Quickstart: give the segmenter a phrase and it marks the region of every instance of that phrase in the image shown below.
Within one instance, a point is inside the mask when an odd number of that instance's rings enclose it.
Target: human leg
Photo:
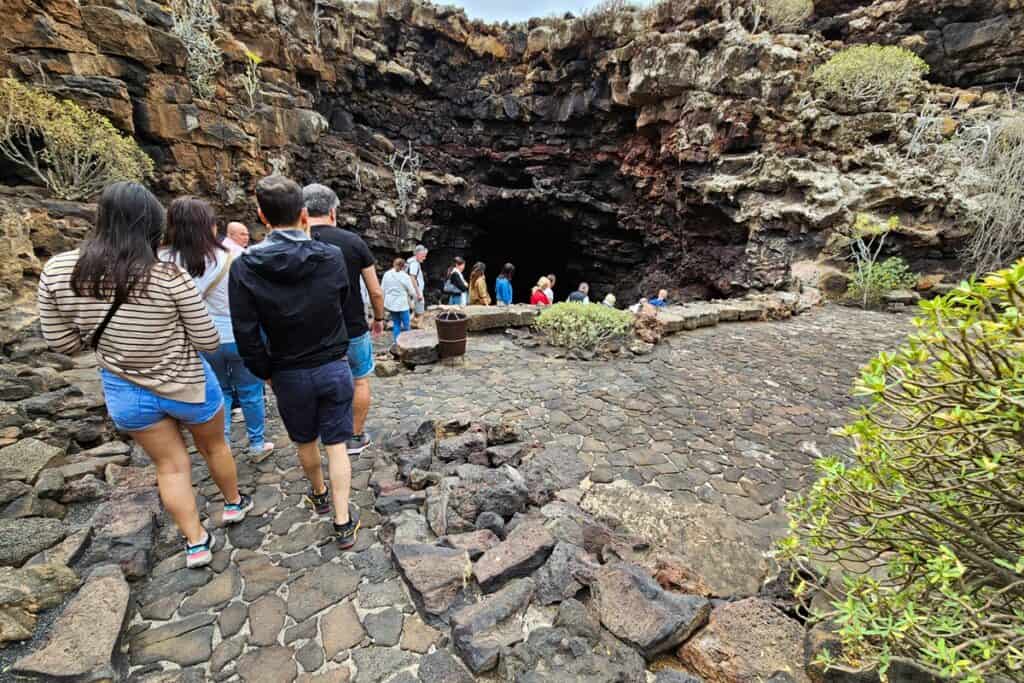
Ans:
[[[349,502],[351,483],[351,464],[345,442],[352,437],[353,423],[353,414],[352,410],[354,389],[350,369],[346,363],[331,363],[317,368],[314,374],[314,381],[318,398],[318,414],[320,435],[328,456],[328,466],[332,483],[331,490],[335,527],[341,546],[347,548],[354,544],[358,520],[353,518],[354,512]]]
[[[222,344],[216,351],[201,354],[213,372],[220,387],[224,403],[224,410],[226,417],[224,421],[224,432],[226,443],[231,443],[231,417],[233,406],[238,404],[233,401],[234,391],[232,386],[230,356],[226,344]]]
[[[389,314],[391,318],[393,326],[392,327],[393,339],[396,345],[402,330],[402,322],[403,318],[402,316],[403,312],[397,311],[390,311]],[[408,313],[406,310],[405,314],[407,317]]]
[[[295,369],[277,372],[273,375],[271,385],[277,399],[278,410],[290,439],[296,446],[299,462],[311,486],[310,501],[318,514],[325,514],[329,509],[328,500],[318,445],[317,412],[317,399],[313,377],[314,369]]]
[[[129,433],[150,457],[156,469],[158,491],[164,507],[191,546],[203,541],[205,532],[200,521],[191,479],[191,461],[176,421],[168,416],[147,429]]]
[[[264,387],[262,382],[237,387],[240,403],[244,414],[250,452],[259,453],[263,451],[265,443],[265,420]]]
[[[238,486],[237,469],[229,447],[223,436],[224,411],[220,410],[212,419],[204,423],[185,424],[192,435],[197,449],[206,462],[212,478],[221,492],[226,504],[237,503],[241,498]]]
[[[323,473],[318,441],[314,441],[301,444],[296,444],[297,452],[301,467],[310,483],[314,495],[320,495],[326,491],[326,485]]]

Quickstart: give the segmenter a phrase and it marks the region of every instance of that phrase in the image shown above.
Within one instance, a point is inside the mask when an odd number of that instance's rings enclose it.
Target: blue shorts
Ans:
[[[374,351],[371,335],[368,331],[360,336],[349,340],[347,356],[353,380],[363,379],[373,374],[375,367]]]
[[[223,406],[223,398],[219,382],[208,364],[203,360],[205,372],[205,398],[203,403],[188,403],[164,398],[105,369],[100,370],[106,406],[111,419],[119,430],[128,432],[141,431],[151,427],[165,418],[170,417],[186,425],[203,424],[213,419]]]
[[[275,371],[272,376],[272,388],[277,400],[278,410],[290,438],[293,442],[301,444],[314,442],[319,438],[324,445],[343,443],[353,435],[353,423],[352,402],[354,389],[351,370],[346,360],[338,360],[316,367]]]

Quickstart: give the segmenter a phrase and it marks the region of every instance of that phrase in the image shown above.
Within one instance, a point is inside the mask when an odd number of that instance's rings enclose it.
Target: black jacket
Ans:
[[[275,371],[319,366],[345,357],[348,345],[343,305],[349,292],[349,282],[345,262],[338,248],[310,238],[299,230],[274,230],[263,242],[252,247],[232,264],[229,283],[230,304],[233,329],[239,353],[247,367],[258,377],[268,379]]]
[[[469,287],[461,273],[457,270],[453,269],[449,277],[449,282],[462,292],[468,292]]]

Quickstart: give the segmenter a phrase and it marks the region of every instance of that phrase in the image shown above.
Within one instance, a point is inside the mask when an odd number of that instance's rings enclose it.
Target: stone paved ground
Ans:
[[[433,366],[375,382],[371,428],[381,433],[410,418],[505,418],[519,421],[526,439],[575,447],[592,469],[593,481],[623,479],[660,486],[681,501],[710,503],[764,530],[765,544],[783,523],[782,507],[786,494],[808,484],[812,455],[837,445],[828,430],[842,423],[852,402],[848,390],[857,367],[880,349],[893,347],[908,329],[904,318],[831,307],[786,322],[725,324],[675,336],[649,356],[605,362],[567,361],[516,347],[502,335],[473,337],[469,356],[457,367]],[[135,680],[174,681],[229,680],[264,681],[392,681],[441,680],[434,672],[451,662],[420,659],[445,636],[422,624],[377,532],[383,531],[369,485],[376,448],[353,462],[355,499],[362,508],[364,527],[354,552],[340,554],[326,539],[327,522],[315,519],[301,500],[306,487],[292,449],[286,446],[266,462],[255,464],[240,456],[241,483],[254,492],[258,507],[245,523],[217,536],[229,543],[216,553],[213,571],[185,571],[180,553],[164,561],[134,593],[137,607],[124,648]],[[202,494],[216,494],[201,465],[194,470]],[[212,499],[207,509],[216,523],[218,506]]]

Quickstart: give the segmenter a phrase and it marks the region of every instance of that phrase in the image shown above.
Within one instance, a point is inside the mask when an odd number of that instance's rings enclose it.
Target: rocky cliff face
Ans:
[[[150,0],[5,0],[0,71],[32,81],[102,112],[140,141],[158,164],[155,186],[165,196],[191,192],[214,200],[226,218],[255,221],[250,191],[256,179],[273,170],[332,185],[343,198],[342,219],[366,236],[382,257],[422,241],[432,248],[434,276],[456,252],[495,268],[508,259],[520,266],[519,290],[545,271],[560,273],[562,286],[587,278],[595,290],[630,297],[665,285],[675,293],[728,295],[791,284],[793,270],[814,273],[803,263],[826,260],[834,229],[848,225],[857,210],[901,217],[904,227],[894,244],[920,271],[955,269],[960,219],[972,201],[949,180],[956,169],[928,170],[903,152],[922,97],[944,105],[957,101],[951,120],[968,108],[1003,106],[1002,87],[1024,69],[1024,13],[1020,0],[893,1],[821,0],[808,34],[750,33],[750,17],[737,0],[670,0],[647,12],[624,12],[503,27],[472,24],[461,12],[397,0],[355,4],[309,0],[215,4],[224,59],[213,98],[199,101],[188,84],[184,44],[174,35],[171,9]],[[899,43],[921,54],[932,66],[930,93],[901,102],[894,111],[843,113],[812,96],[808,73],[845,42]],[[34,211],[30,234],[10,236],[8,252],[25,251],[25,238],[44,259],[81,230],[83,210],[41,205],[20,189],[0,193],[0,204]],[[398,198],[390,157],[411,151],[423,159],[407,207]],[[248,50],[259,56],[259,95],[250,103],[244,87]],[[0,179],[12,186],[23,182],[15,168],[0,164]],[[21,262],[26,273],[36,267],[29,254]],[[4,269],[8,287],[17,281]]]

